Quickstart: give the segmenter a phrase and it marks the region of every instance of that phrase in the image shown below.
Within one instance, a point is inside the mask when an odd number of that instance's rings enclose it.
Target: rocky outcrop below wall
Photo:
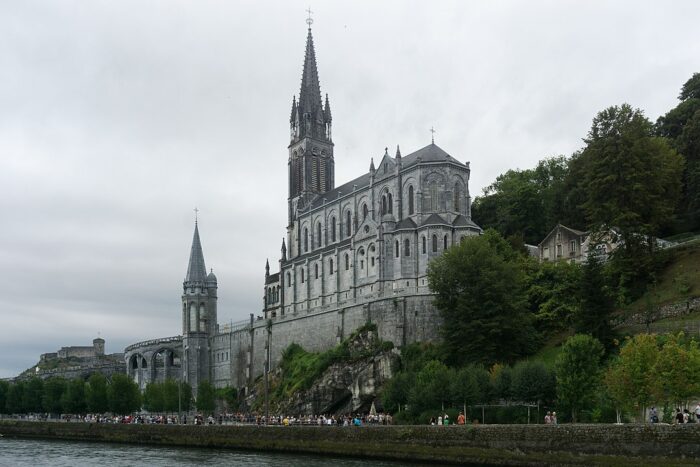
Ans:
[[[0,421],[0,434],[6,437],[40,438],[142,444],[236,449],[337,455],[416,462],[470,465],[512,465],[529,466],[552,465],[604,465],[627,466],[652,465],[697,465],[700,461],[700,424],[674,425],[495,425],[440,427],[436,426],[302,427],[155,425],[142,425]]]
[[[332,365],[317,380],[310,389],[296,393],[290,400],[280,406],[280,413],[291,414],[340,414],[361,412],[366,414],[375,400],[382,385],[392,377],[392,371],[398,364],[399,357],[397,350],[381,350],[381,343],[376,336],[376,332],[369,331],[361,333],[348,342],[350,355],[367,355],[356,360],[352,358]]]
[[[651,313],[645,312],[636,313],[625,318],[613,324],[619,326],[639,324],[645,324],[647,321],[652,322],[658,321],[663,319],[680,317],[684,316],[700,309],[700,297],[694,297],[674,303],[660,306]]]

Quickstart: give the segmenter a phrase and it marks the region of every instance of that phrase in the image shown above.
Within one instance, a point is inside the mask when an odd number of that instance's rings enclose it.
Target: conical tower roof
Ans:
[[[309,27],[307,38],[304,64],[299,97],[298,106],[302,113],[308,113],[315,117],[319,111],[323,110],[315,52],[311,30]]]
[[[185,279],[185,282],[205,282],[207,275],[198,229],[198,224],[195,222],[195,227],[191,250],[187,272]]]

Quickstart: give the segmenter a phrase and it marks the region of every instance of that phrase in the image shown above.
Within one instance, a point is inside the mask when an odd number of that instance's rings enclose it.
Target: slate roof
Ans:
[[[197,224],[195,224],[195,227],[191,251],[185,282],[204,282],[207,276],[205,264]]]
[[[414,229],[418,226],[417,225],[411,218],[405,218],[402,220],[396,225],[395,230],[408,229]]]
[[[464,216],[460,214],[460,215],[456,216],[452,223],[453,226],[458,227],[470,227],[474,228],[481,229],[479,226],[469,219],[468,219]]]
[[[420,158],[421,162],[443,162],[447,161],[465,166],[464,164],[455,159],[438,146],[433,143],[402,158],[402,168],[406,168],[416,164]],[[356,185],[356,190],[364,189],[369,186],[370,178],[370,173],[368,172],[359,177],[329,191],[318,195],[310,204],[307,208],[307,210],[316,208],[322,206],[324,197],[328,203],[338,199],[338,192],[343,196],[353,192],[353,186]],[[392,161],[395,159],[388,158]]]
[[[443,219],[439,214],[433,213],[426,219],[422,222],[421,226],[434,225],[449,225],[449,223]]]
[[[271,274],[267,277],[266,284],[274,283],[279,282],[279,272],[277,273]]]

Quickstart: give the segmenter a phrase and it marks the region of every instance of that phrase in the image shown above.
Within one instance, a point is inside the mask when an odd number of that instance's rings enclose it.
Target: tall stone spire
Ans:
[[[322,112],[322,101],[317,67],[313,39],[311,29],[309,26],[307,37],[305,56],[298,104],[302,114],[307,113],[314,117],[320,109]]]
[[[207,275],[198,229],[198,224],[196,221],[190,256],[185,282],[205,282]]]

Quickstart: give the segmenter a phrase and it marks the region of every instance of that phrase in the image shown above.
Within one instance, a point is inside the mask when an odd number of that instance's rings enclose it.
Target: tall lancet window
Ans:
[[[410,185],[408,191],[408,214],[413,216],[414,212],[414,190],[412,185]]]
[[[331,241],[334,242],[336,241],[336,218],[332,216],[330,221],[331,223]]]
[[[322,239],[321,224],[319,221],[317,224],[316,234],[317,238],[317,247],[321,247],[322,245]]]
[[[430,197],[430,205],[431,211],[435,212],[438,211],[438,188],[437,184],[434,180],[430,185],[429,187]]]
[[[197,330],[197,325],[198,321],[197,316],[197,308],[195,304],[191,302],[190,307],[189,328],[190,332],[196,332]]]
[[[460,197],[461,195],[459,182],[455,183],[454,192],[454,210],[458,212],[460,211]]]
[[[352,221],[351,216],[351,212],[348,210],[346,214],[346,236],[349,237],[351,236],[351,223]]]
[[[308,229],[306,228],[304,228],[304,233],[303,231],[304,237],[304,251],[307,252],[308,252],[309,244],[309,240]]]

